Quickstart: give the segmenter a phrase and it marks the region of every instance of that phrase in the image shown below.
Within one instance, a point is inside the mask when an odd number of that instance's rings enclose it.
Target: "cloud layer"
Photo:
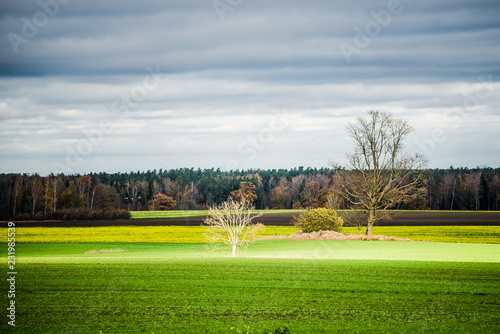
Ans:
[[[327,167],[330,161],[343,163],[352,146],[344,127],[369,109],[382,109],[408,119],[416,130],[407,141],[408,151],[422,151],[430,158],[429,167],[500,165],[500,93],[499,75],[500,6],[494,1],[457,2],[453,1],[364,1],[353,4],[339,1],[175,1],[95,1],[44,0],[38,1],[4,1],[0,13],[0,172],[81,173],[93,171],[122,171],[185,167],[256,168]]]

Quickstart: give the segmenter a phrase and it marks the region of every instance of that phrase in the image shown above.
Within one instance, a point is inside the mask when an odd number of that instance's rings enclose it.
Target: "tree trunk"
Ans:
[[[370,208],[369,215],[367,223],[366,235],[368,236],[372,236],[373,227],[375,220],[375,210],[371,209]]]
[[[366,235],[368,236],[372,236],[373,226],[373,222],[368,222],[367,228],[366,231]]]
[[[54,185],[54,192],[53,199],[54,203],[53,210],[55,213],[57,206],[57,195],[56,188]]]
[[[16,202],[17,198],[15,194],[14,195],[14,199],[13,208],[12,219],[14,219],[16,212]]]
[[[456,181],[454,181],[453,185],[452,196],[450,210],[453,210],[453,207],[455,195],[455,191]]]
[[[232,257],[236,257],[237,255],[237,245],[236,243],[232,245]]]
[[[96,187],[95,185],[91,193],[91,195],[89,199],[89,208],[92,212],[95,199]]]
[[[49,187],[49,182],[47,178],[45,190],[44,205],[44,218],[46,218],[47,210],[48,193]]]

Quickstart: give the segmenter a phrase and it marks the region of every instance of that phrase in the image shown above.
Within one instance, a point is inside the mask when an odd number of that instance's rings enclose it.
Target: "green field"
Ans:
[[[200,241],[204,227],[99,227],[95,228],[16,228],[16,333],[285,333],[286,329],[293,333],[424,333],[432,332],[453,333],[497,333],[500,325],[500,243],[476,243],[481,238],[491,240],[499,238],[493,227],[482,229],[462,227],[459,236],[454,229],[433,230],[434,236],[451,241],[463,241],[467,234],[474,243],[440,242],[316,241],[262,240],[255,243],[242,258],[230,258],[227,253],[209,252]],[[268,227],[268,236],[273,237],[293,233],[293,227]],[[408,227],[391,227],[403,233],[417,235],[430,232]],[[7,246],[3,237],[0,257],[6,264]],[[1,332],[15,332],[3,320]],[[384,227],[376,227],[375,233],[381,233]],[[1,308],[6,309],[8,301],[6,297]],[[3,284],[5,296],[9,285]],[[6,235],[6,229],[1,229],[2,236]]]
[[[132,219],[159,218],[168,218],[189,217],[208,216],[208,210],[173,210],[171,211],[130,211]],[[255,210],[255,213],[299,213],[305,210]]]
[[[373,332],[406,333],[431,331],[494,333],[500,324],[500,262],[498,245],[430,243],[366,242],[316,242],[262,241],[252,247],[245,258],[220,257],[206,251],[201,244],[91,244],[18,244],[17,285],[17,315],[16,330],[25,333],[120,333],[128,332],[165,333],[272,333],[274,329],[287,327],[292,333]],[[455,258],[460,262],[442,261],[461,250],[470,257]],[[124,249],[119,253],[85,253],[92,249]],[[420,250],[413,248],[404,254],[395,251],[403,245],[420,245]],[[380,256],[391,254],[385,260],[367,260],[377,248]],[[295,259],[300,252],[327,259]],[[344,252],[343,259],[332,259],[337,251]],[[434,253],[433,261],[422,261]],[[392,249],[380,249],[394,244]],[[409,253],[415,259],[407,260]],[[475,262],[479,259],[492,262]]]
[[[172,210],[170,211],[130,211],[132,219],[159,218],[168,218],[189,217],[208,216],[208,210]],[[442,210],[400,210],[402,211],[394,210],[387,210],[396,214],[401,213],[431,213],[456,214],[465,215],[469,214],[473,215],[477,215],[479,211],[468,211],[462,210],[458,211]],[[269,210],[255,210],[255,213],[260,213],[264,214],[273,213],[300,213],[305,210],[298,210],[286,209],[282,210],[274,209]],[[480,214],[485,215],[498,213],[498,211],[481,211]],[[338,212],[351,211],[353,210],[337,210]]]

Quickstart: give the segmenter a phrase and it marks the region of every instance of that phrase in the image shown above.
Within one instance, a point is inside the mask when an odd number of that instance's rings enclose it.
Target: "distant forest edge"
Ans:
[[[334,169],[323,168],[319,169],[298,167],[293,169],[251,170],[223,172],[219,169],[178,169],[141,172],[117,173],[92,173],[85,175],[49,175],[43,177],[37,174],[0,174],[0,220],[55,219],[77,220],[82,219],[130,219],[130,211],[187,210],[201,210],[224,201],[230,196],[249,195],[257,209],[301,209],[309,207],[333,207],[341,209],[350,209],[349,203],[342,199],[340,186],[336,182]],[[451,168],[426,170],[416,190],[402,202],[391,208],[401,210],[449,210],[498,211],[500,207],[500,168],[473,168]]]

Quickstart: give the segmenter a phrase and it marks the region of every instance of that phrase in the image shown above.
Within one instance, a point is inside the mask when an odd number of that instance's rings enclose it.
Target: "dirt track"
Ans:
[[[434,212],[430,211],[420,212],[404,212],[404,211],[390,221],[383,221],[376,224],[380,226],[465,226],[500,226],[500,212]],[[16,227],[87,227],[110,226],[201,226],[205,217],[185,217],[182,218],[141,219],[104,221],[47,221],[25,222],[16,222]],[[270,213],[260,217],[258,221],[266,225],[271,225],[286,226],[291,224],[292,216],[298,214],[284,213]],[[0,227],[6,227],[8,222],[0,222]]]

